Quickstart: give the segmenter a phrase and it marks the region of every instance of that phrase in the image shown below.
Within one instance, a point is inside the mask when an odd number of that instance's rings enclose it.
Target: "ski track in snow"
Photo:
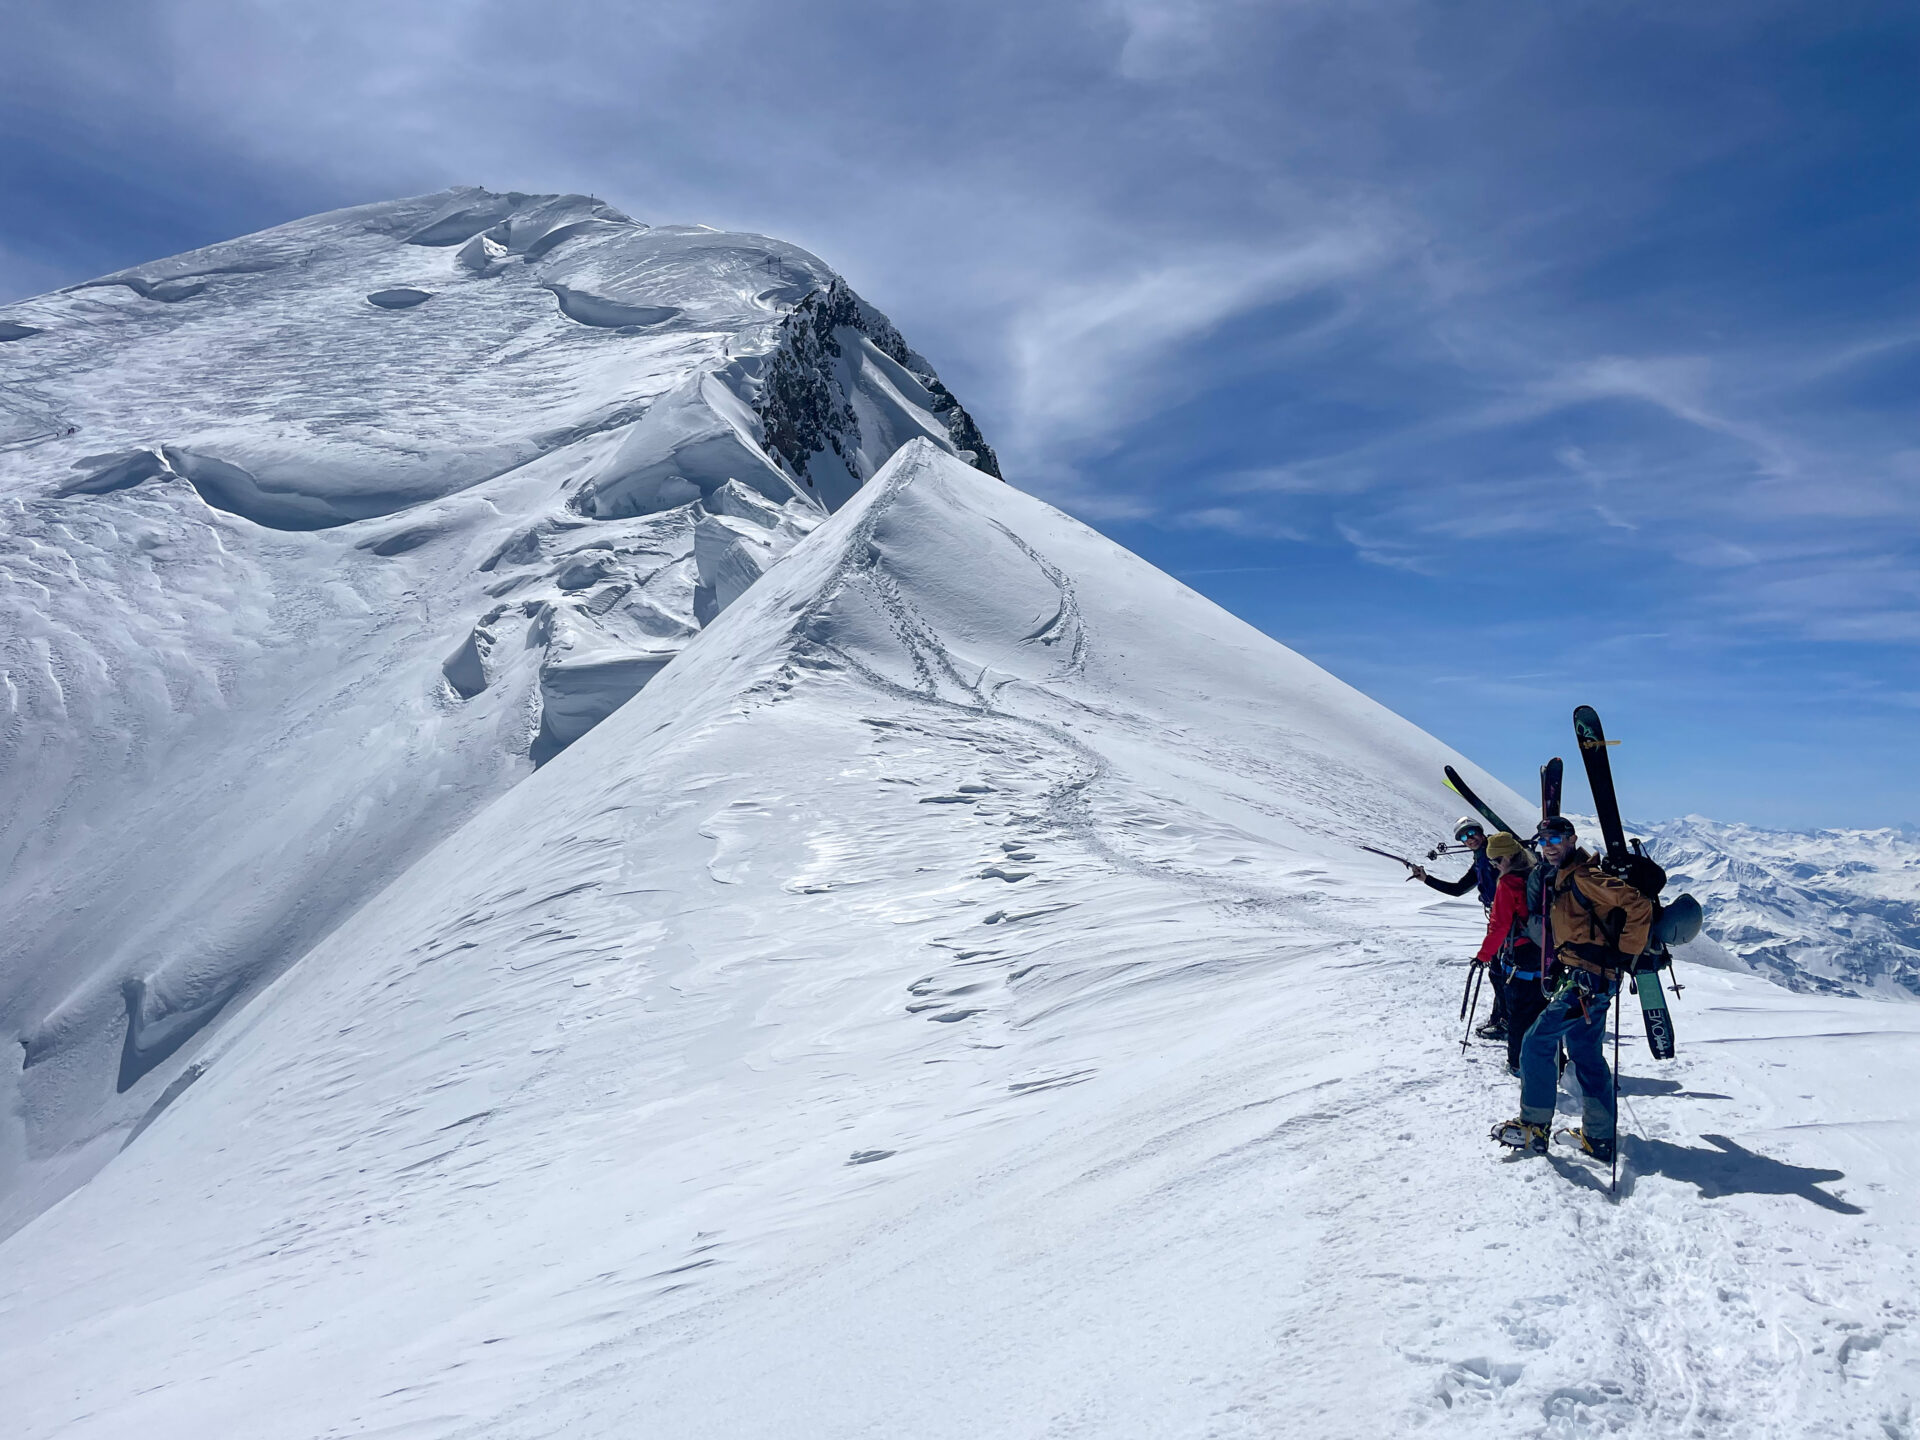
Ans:
[[[1213,609],[1165,590],[1130,610],[1147,568],[1034,502],[915,448],[790,556],[628,707],[440,846],[253,1004],[110,1168],[6,1244],[0,1367],[22,1436],[981,1436],[1897,1436],[1914,1433],[1914,1123],[1901,1112],[1920,1070],[1903,1006],[1792,995],[1750,977],[1681,964],[1680,1058],[1657,1068],[1627,1016],[1622,1198],[1583,1160],[1503,1160],[1484,1132],[1517,1104],[1500,1047],[1460,1046],[1454,1008],[1478,910],[1410,888],[1350,845],[1364,835],[1410,843],[1445,820],[1432,778],[1448,753],[1312,671]]]

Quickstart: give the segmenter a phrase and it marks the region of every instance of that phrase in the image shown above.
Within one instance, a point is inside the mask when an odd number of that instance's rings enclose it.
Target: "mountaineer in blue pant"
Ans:
[[[1564,1043],[1583,1096],[1582,1126],[1569,1136],[1591,1158],[1607,1163],[1614,1159],[1616,1120],[1615,1084],[1604,1053],[1609,1004],[1633,960],[1647,947],[1653,912],[1650,900],[1626,881],[1602,869],[1590,854],[1576,847],[1574,827],[1560,816],[1543,823],[1538,834],[1543,860],[1532,886],[1545,916],[1546,948],[1553,956],[1548,1004],[1527,1032],[1520,1048],[1521,1109],[1518,1117],[1495,1128],[1495,1138],[1526,1153],[1546,1153],[1557,1103],[1557,1053]]]

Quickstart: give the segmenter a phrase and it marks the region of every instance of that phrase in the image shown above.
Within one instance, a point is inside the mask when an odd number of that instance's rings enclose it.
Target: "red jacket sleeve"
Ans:
[[[1516,874],[1501,876],[1498,883],[1485,937],[1474,961],[1481,963],[1488,962],[1499,952],[1516,920],[1525,920],[1525,878]]]

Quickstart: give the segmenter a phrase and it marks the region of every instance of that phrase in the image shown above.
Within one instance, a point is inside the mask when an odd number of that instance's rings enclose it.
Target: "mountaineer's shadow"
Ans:
[[[1846,1178],[1841,1171],[1791,1165],[1749,1150],[1723,1135],[1702,1135],[1713,1148],[1684,1146],[1665,1141],[1625,1137],[1623,1156],[1635,1174],[1658,1174],[1696,1186],[1703,1199],[1743,1193],[1793,1195],[1837,1213],[1855,1215],[1866,1213],[1862,1208],[1816,1188],[1822,1184]]]
[[[1661,1096],[1686,1099],[1730,1100],[1731,1096],[1714,1092],[1689,1091],[1682,1088],[1681,1083],[1673,1080],[1635,1075],[1618,1077],[1618,1094],[1632,1096]]]

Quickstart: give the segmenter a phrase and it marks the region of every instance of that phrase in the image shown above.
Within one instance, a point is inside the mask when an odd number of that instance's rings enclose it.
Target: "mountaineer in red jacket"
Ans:
[[[1499,832],[1487,839],[1485,853],[1497,873],[1486,935],[1474,960],[1492,966],[1492,976],[1504,1006],[1509,1073],[1518,1076],[1522,1040],[1547,1003],[1542,980],[1541,950],[1528,929],[1527,879],[1533,860],[1527,848],[1511,833]]]

